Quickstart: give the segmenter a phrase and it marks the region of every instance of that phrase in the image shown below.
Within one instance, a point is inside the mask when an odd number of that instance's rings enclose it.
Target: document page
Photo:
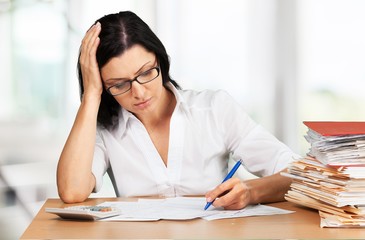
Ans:
[[[176,197],[178,198],[155,199],[140,199],[135,202],[105,202],[99,205],[113,207],[121,210],[122,214],[117,216],[100,220],[101,221],[155,221],[163,219],[168,220],[186,220],[198,218],[202,218],[206,220],[213,220],[217,219],[242,217],[263,215],[286,214],[294,212],[269,206],[261,205],[253,205],[240,210],[225,210],[222,208],[214,208],[213,206],[207,210],[203,210],[206,203],[206,198],[186,197]]]

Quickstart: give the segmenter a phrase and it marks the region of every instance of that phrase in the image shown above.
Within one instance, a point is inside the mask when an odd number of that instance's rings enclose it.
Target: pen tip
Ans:
[[[209,201],[205,206],[204,209],[205,210],[207,210],[211,204]]]

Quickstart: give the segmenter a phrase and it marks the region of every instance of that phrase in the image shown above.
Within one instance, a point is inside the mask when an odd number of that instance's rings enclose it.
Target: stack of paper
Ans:
[[[365,164],[365,122],[303,122],[308,128],[307,136],[306,134],[305,138],[311,145],[308,155],[314,157],[326,165],[335,166],[356,165]]]
[[[293,179],[290,189],[285,198],[289,201],[319,210],[319,214],[321,218],[321,227],[365,227],[365,161],[363,156],[365,152],[364,146],[358,143],[365,140],[365,123],[333,122],[304,122],[309,129],[306,138],[311,145],[308,157],[293,162],[289,167],[287,172],[282,174]]]

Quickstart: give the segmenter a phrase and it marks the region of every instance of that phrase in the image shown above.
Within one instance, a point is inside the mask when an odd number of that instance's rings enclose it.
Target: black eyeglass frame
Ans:
[[[113,96],[117,96],[125,93],[129,91],[130,91],[131,87],[132,87],[132,83],[135,81],[142,85],[150,82],[154,80],[159,77],[161,71],[159,66],[155,66],[157,67],[154,67],[145,71],[138,75],[134,78],[133,79],[116,84],[107,88],[106,90],[109,94]],[[144,82],[140,82],[138,79],[139,77],[147,72],[154,70],[155,69],[157,70],[157,74],[155,77],[148,81]],[[127,84],[128,82],[129,84],[129,88],[123,92],[117,94],[113,94],[110,90],[112,88],[116,86],[121,85]]]

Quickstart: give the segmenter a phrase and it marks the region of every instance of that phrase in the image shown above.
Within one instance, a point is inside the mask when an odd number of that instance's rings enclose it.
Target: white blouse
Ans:
[[[158,195],[165,196],[202,195],[220,184],[227,173],[228,159],[230,152],[234,159],[243,159],[245,169],[258,176],[266,176],[271,175],[285,168],[297,155],[251,119],[237,102],[224,91],[214,91],[208,90],[200,92],[189,90],[178,90],[170,84],[177,101],[170,123],[170,132],[167,168],[164,164],[158,152],[154,146],[143,124],[132,114],[122,108],[118,126],[111,131],[98,126],[92,171],[96,179],[95,193],[102,188],[103,176],[109,168],[112,172],[112,180],[117,196],[125,197]]]

